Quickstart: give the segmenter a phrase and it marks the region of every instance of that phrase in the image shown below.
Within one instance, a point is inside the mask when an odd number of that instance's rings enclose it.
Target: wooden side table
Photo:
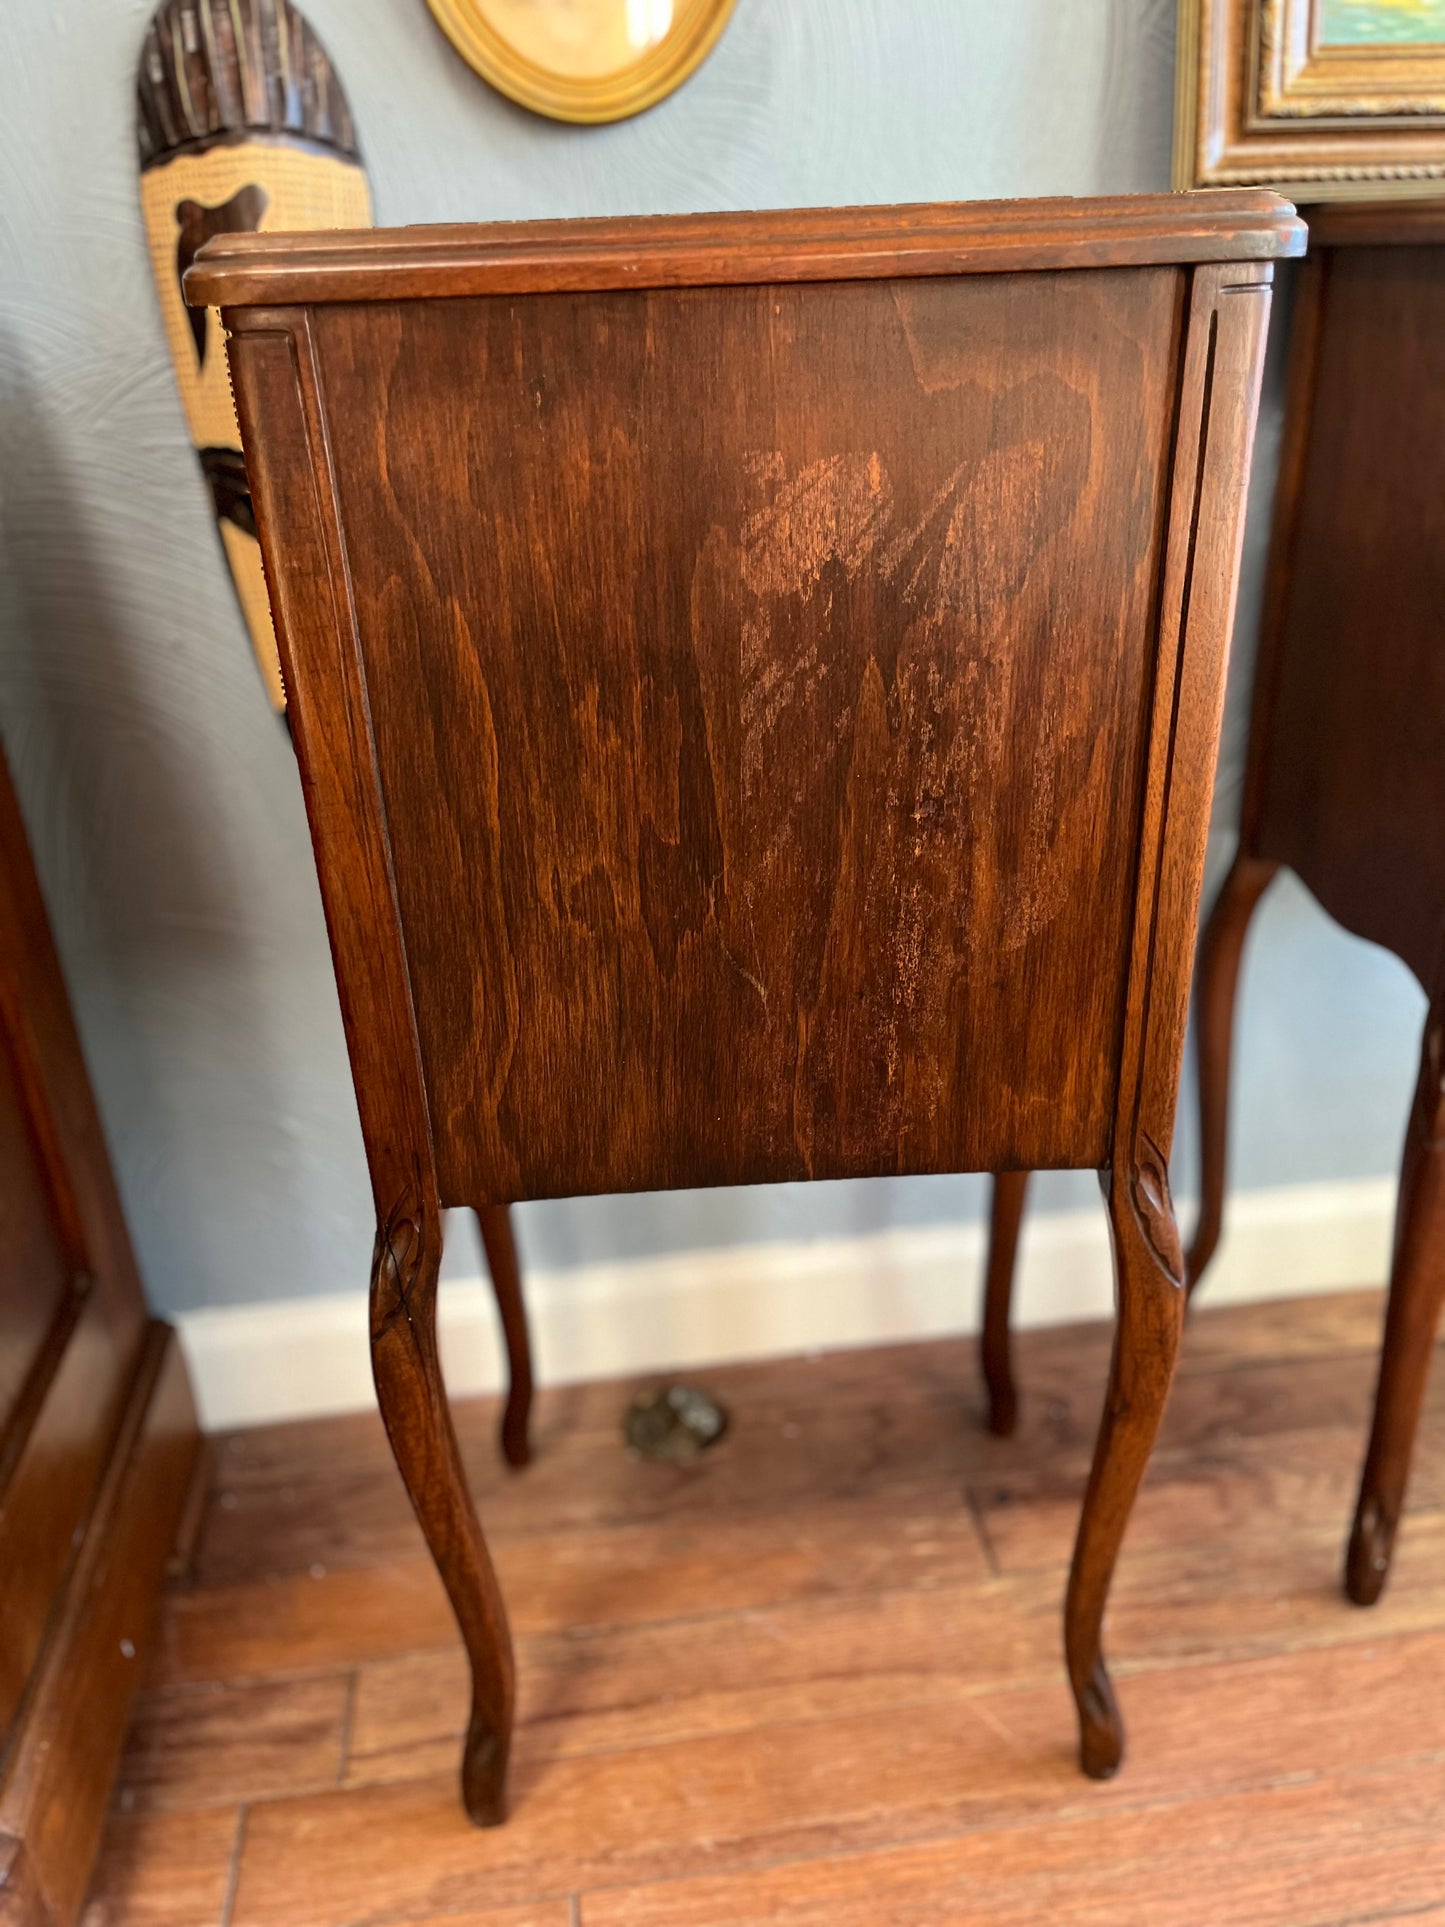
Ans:
[[[1066,1601],[1066,1651],[1088,1773],[1113,1772],[1123,1736],[1099,1641],[1109,1579],[1169,1387],[1183,1310],[1183,1265],[1166,1176],[1272,260],[1304,240],[1288,204],[1257,193],[444,229],[214,242],[187,275],[188,298],[222,307],[377,1206],[371,1340],[383,1417],[473,1661],[463,1794],[477,1822],[501,1819],[514,1690],[505,1612],[463,1478],[437,1363],[434,1310],[443,1207],[592,1192],[1047,1164],[1101,1170],[1118,1257],[1120,1336]]]
[[[1431,999],[1404,1150],[1389,1300],[1373,1426],[1346,1563],[1346,1592],[1360,1605],[1374,1602],[1386,1578],[1445,1290],[1445,629],[1445,492],[1439,482],[1445,439],[1445,204],[1357,202],[1310,211],[1310,252],[1301,274],[1291,339],[1284,436],[1256,676],[1239,847],[1203,933],[1198,996],[1202,1169],[1202,1208],[1186,1267],[1192,1291],[1214,1254],[1222,1228],[1233,1016],[1242,946],[1253,911],[1281,865],[1291,868],[1342,926],[1387,948],[1409,965]],[[1009,1293],[1026,1177],[1017,1171],[996,1179],[982,1351],[994,1429],[1011,1430],[1016,1400],[1008,1352]]]
[[[1216,1248],[1222,1224],[1233,1012],[1242,944],[1252,912],[1277,869],[1287,864],[1342,926],[1389,949],[1410,967],[1431,999],[1404,1151],[1391,1281],[1374,1421],[1347,1558],[1346,1589],[1357,1604],[1373,1603],[1385,1583],[1445,1285],[1445,564],[1445,206],[1354,204],[1315,211],[1291,340],[1286,422],[1255,691],[1239,849],[1210,918],[1202,945],[1199,1018],[1203,1208],[1190,1256],[1190,1284],[1197,1284]]]

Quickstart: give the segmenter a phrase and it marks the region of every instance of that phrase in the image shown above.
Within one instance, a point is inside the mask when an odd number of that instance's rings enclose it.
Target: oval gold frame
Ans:
[[[482,0],[426,0],[430,10],[459,53],[486,82],[517,103],[541,115],[571,123],[594,124],[621,120],[646,110],[665,98],[693,73],[717,43],[737,0],[696,0],[685,20],[632,64],[595,80],[575,79],[552,72],[521,55],[481,14]]]

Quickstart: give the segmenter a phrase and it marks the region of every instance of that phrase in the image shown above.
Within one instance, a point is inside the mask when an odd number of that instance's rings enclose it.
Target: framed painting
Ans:
[[[1175,162],[1175,187],[1259,184],[1285,187],[1299,200],[1339,199],[1351,195],[1439,194],[1445,174],[1445,0],[1180,0]]]

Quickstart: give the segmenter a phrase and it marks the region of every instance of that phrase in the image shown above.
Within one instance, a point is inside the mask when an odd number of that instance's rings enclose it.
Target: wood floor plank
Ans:
[[[690,1739],[698,1743],[755,1726],[980,1695],[1004,1685],[1049,1684],[1061,1676],[1061,1579],[1034,1573],[896,1593],[849,1595],[668,1624],[534,1637],[519,1642],[519,1726],[530,1752],[564,1755]],[[1238,1554],[1208,1548],[1126,1561],[1115,1589],[1110,1636],[1119,1677],[1160,1666],[1357,1641],[1374,1641],[1445,1626],[1445,1515],[1438,1515],[1378,1607],[1366,1613],[1346,1602],[1337,1582],[1335,1548],[1257,1540]],[[354,1786],[444,1772],[456,1762],[469,1699],[464,1657],[456,1645],[366,1665],[359,1670],[346,1782]]]
[[[901,1395],[846,1409],[795,1388],[792,1401],[753,1425],[735,1422],[722,1443],[699,1462],[685,1467],[641,1461],[624,1452],[619,1421],[608,1441],[556,1441],[520,1474],[498,1465],[493,1441],[468,1459],[468,1476],[489,1537],[499,1548],[511,1539],[648,1524],[687,1527],[753,1512],[757,1493],[767,1491],[769,1512],[804,1511],[871,1498],[890,1504],[908,1504],[971,1464],[985,1473],[1006,1463],[996,1441],[984,1442],[971,1411],[938,1403],[914,1403]],[[196,1583],[209,1587],[306,1571],[316,1564],[334,1570],[411,1556],[422,1543],[404,1491],[390,1459],[369,1454],[314,1467],[307,1477],[241,1484],[218,1493],[205,1526]]]
[[[1382,1286],[1304,1298],[1283,1298],[1262,1303],[1214,1305],[1207,1285],[1191,1303],[1178,1369],[1181,1378],[1204,1370],[1233,1369],[1247,1360],[1334,1356],[1358,1352],[1377,1357],[1383,1323],[1385,1294]]]
[[[1363,1449],[1362,1430],[1334,1428],[1230,1438],[1206,1449],[1164,1444],[1156,1453],[1132,1515],[1128,1543],[1132,1553],[1207,1539],[1238,1545],[1254,1535],[1277,1539],[1281,1532],[1343,1543],[1353,1515]],[[1005,1572],[1068,1566],[1087,1473],[1083,1465],[1019,1469],[969,1489],[996,1565]],[[1412,1473],[1409,1510],[1400,1544],[1416,1518],[1445,1508],[1445,1426],[1432,1411],[1423,1423]]]
[[[1072,1712],[1062,1685],[1024,1688],[893,1712],[770,1726],[739,1734],[569,1758],[536,1757],[522,1743],[513,1764],[514,1806],[507,1825],[480,1833],[465,1823],[452,1776],[265,1803],[251,1809],[235,1902],[234,1927],[286,1919],[291,1927],[328,1927],[363,1918],[383,1885],[395,1912],[423,1914],[470,1904],[483,1892],[497,1904],[534,1893],[543,1867],[550,1883],[582,1891],[916,1839],[948,1828],[961,1833],[1001,1825],[1269,1786],[1309,1762],[1314,1773],[1330,1774],[1445,1752],[1445,1698],[1418,1689],[1445,1669],[1445,1630],[1229,1664],[1163,1669],[1130,1679],[1127,1706],[1134,1748],[1125,1773],[1105,1786],[1084,1782],[1074,1765]],[[1394,1710],[1387,1725],[1360,1722],[1357,1708],[1384,1703]]]
[[[913,1508],[821,1506],[805,1518],[772,1515],[762,1494],[753,1515],[664,1529],[645,1526],[502,1543],[496,1550],[521,1634],[657,1622],[874,1590],[967,1583],[986,1576],[987,1565],[951,1479]],[[165,1685],[342,1668],[396,1655],[399,1629],[406,1628],[407,1650],[447,1647],[455,1637],[449,1610],[429,1560],[419,1553],[411,1559],[225,1588],[190,1588],[171,1593],[165,1606],[155,1679]],[[1284,1541],[1308,1538],[1330,1589],[1352,1502],[1360,1447],[1350,1434],[1334,1431],[1245,1440],[1202,1461],[1178,1452],[1162,1456],[1140,1496],[1121,1574],[1152,1551],[1220,1547],[1212,1566],[1239,1562],[1246,1541],[1259,1541],[1266,1561]],[[1061,1574],[1070,1555],[1083,1477],[1082,1469],[1067,1478],[1023,1474],[982,1487],[976,1496],[995,1557],[1010,1573],[1041,1569]],[[1416,1478],[1397,1556],[1397,1574],[1412,1572],[1434,1542],[1430,1499],[1445,1496],[1445,1426],[1435,1417],[1422,1429]]]
[[[1107,1634],[1132,1738],[1124,1772],[1106,1788],[1079,1779],[1060,1651],[1061,1595],[1112,1337],[1106,1325],[1019,1335],[1024,1424],[1010,1441],[983,1433],[972,1340],[894,1347],[688,1373],[722,1395],[734,1418],[728,1444],[686,1473],[627,1460],[617,1441],[627,1384],[551,1388],[539,1400],[538,1464],[516,1478],[496,1458],[494,1400],[463,1403],[457,1421],[517,1627],[520,1697],[512,1817],[502,1830],[478,1834],[459,1810],[456,1765],[466,1683],[453,1620],[411,1517],[375,1414],[239,1434],[223,1442],[197,1582],[168,1594],[158,1663],[142,1696],[87,1927],[222,1927],[240,1812],[247,1814],[229,1927],[578,1927],[706,1927],[978,1924],[1185,1927],[1445,1927],[1445,1704],[1433,1685],[1445,1676],[1445,1369],[1434,1373],[1405,1521],[1384,1600],[1364,1613],[1341,1599],[1340,1568],[1379,1345],[1380,1293],[1192,1312],[1175,1398],[1117,1575]]]
[[[707,1518],[498,1542],[493,1548],[517,1633],[658,1621],[767,1606],[785,1599],[955,1581],[986,1575],[988,1562],[962,1494],[947,1485],[912,1504],[821,1505],[805,1515],[760,1510],[719,1521]],[[155,1679],[169,1685],[286,1671],[329,1670],[411,1649],[450,1645],[455,1637],[450,1611],[430,1561],[418,1550],[410,1558],[236,1586],[186,1589],[169,1594],[163,1612]]]
[[[701,1379],[739,1415],[774,1414],[801,1395],[810,1403],[885,1403],[896,1397],[981,1410],[975,1340],[966,1338],[830,1351],[702,1368],[685,1376]],[[1251,1362],[1378,1353],[1384,1294],[1373,1289],[1243,1306],[1193,1306],[1178,1369],[1180,1382],[1200,1372],[1237,1368]],[[216,1441],[216,1491],[237,1490],[245,1484],[298,1484],[337,1461],[387,1466],[390,1455],[374,1412],[293,1422],[221,1434]],[[585,1450],[617,1436],[620,1414],[633,1391],[666,1375],[540,1387],[532,1419],[539,1460],[575,1439]],[[1106,1320],[1018,1332],[1014,1340],[1021,1379],[1082,1371],[1100,1378],[1107,1367],[1113,1333]],[[455,1422],[464,1453],[480,1458],[494,1449],[501,1400],[485,1397],[455,1401]]]
[[[582,1895],[581,1927],[736,1927],[739,1922],[768,1922],[773,1927],[934,1927],[941,1921],[966,1921],[972,1927],[1108,1927],[1137,1920],[1156,1927],[1333,1927],[1392,1913],[1399,1924],[1432,1916],[1402,1911],[1431,1901],[1445,1882],[1445,1764],[1437,1759],[1375,1774],[1355,1774],[1149,1809],[1085,1815],[1027,1828],[1002,1828],[914,1847],[788,1863],[753,1874],[672,1882]]]
[[[575,1927],[576,1917],[570,1896],[530,1902],[493,1909],[455,1911],[423,1918],[394,1916],[368,1922],[367,1927]]]
[[[128,1813],[116,1807],[110,1817],[83,1917],[83,1927],[221,1927],[240,1820],[236,1809],[212,1808],[200,1811]]]
[[[764,1480],[774,1509],[793,1499],[802,1507],[914,1490],[948,1476],[975,1482],[1033,1467],[1085,1466],[1092,1450],[1108,1362],[1108,1327],[1021,1335],[1022,1422],[1014,1439],[996,1440],[980,1423],[981,1399],[972,1344],[958,1341],[732,1368],[703,1375],[735,1413],[729,1439],[705,1460],[688,1469],[639,1463],[620,1451],[621,1418],[633,1384],[544,1389],[538,1400],[536,1462],[519,1476],[501,1465],[495,1445],[495,1401],[460,1401],[455,1410],[469,1476],[489,1533],[495,1539],[744,1510]],[[375,1414],[242,1433],[220,1443],[215,1489],[198,1551],[197,1580],[208,1586],[410,1556],[418,1544],[416,1527]],[[1207,1345],[1190,1333],[1205,1359],[1181,1374],[1166,1422],[1164,1449],[1205,1450],[1224,1439],[1299,1429],[1364,1427],[1372,1385],[1372,1352],[1358,1343],[1341,1352],[1245,1355],[1216,1384],[1219,1339]],[[1337,1346],[1364,1321],[1338,1318],[1331,1300],[1322,1326]]]
[[[348,1674],[285,1680],[264,1680],[147,1692],[137,1702],[116,1782],[122,1799],[134,1808],[230,1805],[263,1795],[314,1790],[338,1783],[352,1687]]]

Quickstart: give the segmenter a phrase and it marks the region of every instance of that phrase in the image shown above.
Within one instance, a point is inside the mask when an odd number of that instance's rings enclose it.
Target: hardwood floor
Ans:
[[[454,1774],[465,1706],[463,1656],[376,1420],[367,1415],[225,1437],[193,1581],[168,1595],[157,1665],[139,1705],[86,1927],[796,1927],[1149,1922],[1151,1927],[1341,1927],[1348,1922],[1445,1924],[1445,1372],[1435,1373],[1405,1526],[1386,1597],[1368,1612],[1346,1604],[1338,1587],[1380,1336],[1378,1293],[1193,1314],[1180,1378],[1116,1584],[1110,1634],[1132,1738],[1125,1771],[1103,1786],[1079,1777],[1060,1647],[1061,1590],[1108,1357],[1104,1326],[1021,1336],[1021,1429],[1006,1442],[984,1432],[972,1343],[949,1342],[697,1372],[733,1413],[726,1442],[691,1469],[629,1461],[618,1442],[629,1387],[614,1383],[541,1392],[533,1467],[509,1474],[495,1454],[493,1401],[458,1407],[462,1444],[515,1620],[521,1693],[511,1820],[484,1834],[464,1821]]]

